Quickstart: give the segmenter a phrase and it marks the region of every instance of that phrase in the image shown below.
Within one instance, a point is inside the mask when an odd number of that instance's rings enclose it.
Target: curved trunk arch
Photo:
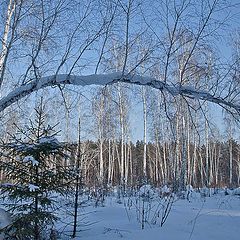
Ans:
[[[26,96],[34,92],[46,87],[62,85],[69,84],[81,86],[96,85],[105,85],[112,84],[118,82],[123,82],[131,84],[142,85],[142,86],[146,85],[161,91],[165,91],[174,96],[181,95],[184,97],[192,99],[207,101],[217,104],[231,112],[236,113],[240,115],[240,105],[234,103],[223,98],[219,96],[215,96],[208,92],[194,89],[194,88],[188,86],[176,85],[170,85],[162,81],[149,77],[142,76],[138,75],[129,75],[131,74],[124,75],[121,73],[112,73],[110,74],[96,74],[81,76],[64,74],[54,75],[36,79],[24,85],[20,86],[16,88],[5,96],[0,99],[0,112],[4,111],[8,107],[12,104],[16,102]]]

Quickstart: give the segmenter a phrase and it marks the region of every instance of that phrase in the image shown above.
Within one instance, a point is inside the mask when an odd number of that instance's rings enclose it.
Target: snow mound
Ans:
[[[186,191],[189,192],[194,192],[194,187],[193,189],[192,185],[187,185],[186,187]]]
[[[168,194],[172,191],[171,190],[167,185],[164,185],[161,189],[161,193],[164,194]]]
[[[0,208],[0,230],[4,229],[6,227],[11,224],[11,218],[10,214],[6,211],[4,209]],[[3,239],[4,239],[4,238],[3,234],[0,234],[0,240]]]
[[[239,195],[240,197],[240,187],[235,189],[232,191],[233,196],[234,195]]]
[[[39,164],[40,163],[36,160],[35,159],[33,156],[25,156],[23,160],[23,163],[26,163],[31,162],[33,166],[38,166]]]
[[[35,185],[31,184],[29,184],[28,187],[30,191],[30,192],[34,192],[39,189],[39,187]]]
[[[42,144],[54,144],[58,145],[59,143],[59,141],[54,137],[43,137],[39,139],[39,143]]]
[[[147,185],[149,184],[141,186],[139,190],[139,194],[141,197],[145,197],[152,198],[155,196],[155,192],[151,185]]]

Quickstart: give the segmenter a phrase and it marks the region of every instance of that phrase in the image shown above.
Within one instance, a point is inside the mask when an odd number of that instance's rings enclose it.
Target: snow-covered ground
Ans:
[[[5,209],[0,208],[0,230],[5,227],[9,225],[11,221],[10,216],[11,215],[4,210]],[[3,234],[1,232],[0,234],[0,240],[4,239],[3,238]]]
[[[153,213],[149,213],[148,221],[142,231],[141,225],[137,219],[137,215],[136,206],[129,207],[129,198],[122,199],[122,203],[118,203],[116,197],[108,197],[103,207],[98,207],[90,206],[82,209],[80,214],[86,214],[87,217],[82,221],[91,225],[87,226],[82,226],[77,239],[92,240],[111,240],[115,239],[138,240],[149,240],[153,239],[174,240],[227,240],[240,240],[240,196],[229,195],[225,196],[223,193],[204,198],[197,196],[191,197],[191,201],[181,199],[174,201],[171,211],[164,225],[161,228],[158,220],[155,225],[151,223]],[[162,219],[160,214],[157,220]],[[156,206],[152,201],[152,207]]]
[[[139,195],[132,197],[117,198],[116,194],[106,198],[102,206],[95,207],[94,200],[87,202],[87,206],[83,207],[79,209],[79,230],[75,239],[90,240],[113,240],[117,239],[136,240],[149,240],[153,239],[174,240],[240,240],[240,195],[234,195],[232,191],[228,196],[223,192],[207,197],[200,196],[200,193],[193,192],[190,198],[190,202],[186,199],[176,199],[175,197],[169,216],[161,228],[160,224],[164,208],[168,202],[161,198],[154,196],[143,202],[143,197]],[[69,224],[72,220],[68,213],[73,211],[64,201],[59,201],[63,205],[60,209],[60,216],[62,220],[57,225],[58,231],[62,233],[60,239],[66,240],[71,239],[69,235],[71,234],[72,228]],[[143,209],[145,210],[146,221],[144,224],[144,229],[141,229],[141,224]]]

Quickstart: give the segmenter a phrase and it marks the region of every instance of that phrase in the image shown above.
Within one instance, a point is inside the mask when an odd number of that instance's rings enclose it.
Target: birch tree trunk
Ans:
[[[124,136],[124,118],[123,101],[122,90],[120,84],[118,84],[118,97],[119,111],[120,129],[121,134],[121,138],[120,143],[121,141],[120,153],[121,151],[120,158],[121,158],[120,163],[120,182],[123,187],[125,184],[124,178],[125,174],[125,170],[124,165],[125,167],[124,148],[125,139]]]
[[[1,42],[2,48],[1,47],[0,60],[0,89],[1,89],[4,77],[4,75],[6,68],[7,59],[11,45],[11,40],[9,43],[9,36],[11,29],[10,30],[11,24],[16,5],[16,0],[9,0],[6,18],[3,35]],[[11,30],[14,31],[14,29]]]
[[[144,130],[143,139],[144,143],[143,158],[143,175],[144,181],[147,181],[147,150],[147,117],[146,94],[146,89],[143,85],[142,89],[142,93],[143,109],[143,121],[144,119],[143,127],[144,125],[143,132]]]

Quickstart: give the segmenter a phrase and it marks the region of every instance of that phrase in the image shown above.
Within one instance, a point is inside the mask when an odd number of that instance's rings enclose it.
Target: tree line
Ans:
[[[150,142],[146,144],[147,149],[146,162],[146,170],[144,170],[144,147],[145,145],[143,141],[137,141],[136,144],[130,142],[124,145],[124,153],[123,162],[124,166],[121,166],[121,142],[118,141],[104,140],[102,144],[103,152],[101,153],[99,147],[100,141],[85,141],[80,143],[80,155],[79,153],[79,144],[64,144],[64,155],[54,159],[49,158],[48,162],[50,163],[51,167],[57,166],[65,167],[69,171],[78,167],[81,171],[81,181],[82,187],[93,188],[109,188],[123,184],[126,187],[139,187],[144,184],[151,184],[157,187],[167,185],[171,187],[176,191],[181,187],[186,187],[186,185],[191,185],[195,188],[210,187],[238,187],[240,183],[240,145],[235,139],[230,139],[224,142],[212,140],[208,142],[208,146],[196,144],[191,141],[187,147],[187,153],[176,153],[181,147],[175,142]],[[183,169],[183,157],[187,156],[184,177],[184,186],[181,186],[181,176]],[[4,170],[1,173],[1,183],[6,182],[4,175]],[[16,156],[7,156],[8,160]],[[229,160],[232,156],[232,166]],[[10,180],[15,181],[14,176]]]
[[[180,187],[181,176],[183,169],[183,157],[186,156],[186,171],[184,175],[184,186],[191,185],[195,188],[210,187],[235,187],[239,186],[240,180],[240,147],[238,142],[232,138],[223,142],[210,140],[208,146],[204,145],[198,145],[191,142],[187,148],[187,154],[176,153],[181,147],[175,142],[156,143],[152,142],[147,143],[147,155],[146,159],[147,163],[146,176],[144,170],[144,141],[138,141],[134,144],[130,142],[124,146],[124,166],[121,166],[121,142],[111,141],[103,141],[103,154],[102,158],[103,163],[100,163],[100,159],[99,142],[89,141],[81,143],[83,146],[81,161],[82,171],[82,183],[89,187],[109,187],[121,185],[121,182],[128,187],[138,187],[143,184],[148,183],[157,186],[169,185],[176,190]],[[75,161],[76,157],[77,145],[71,145],[71,161]],[[232,166],[229,162],[230,155],[233,161]],[[120,179],[123,174],[123,180]],[[103,165],[101,170],[100,164]]]

